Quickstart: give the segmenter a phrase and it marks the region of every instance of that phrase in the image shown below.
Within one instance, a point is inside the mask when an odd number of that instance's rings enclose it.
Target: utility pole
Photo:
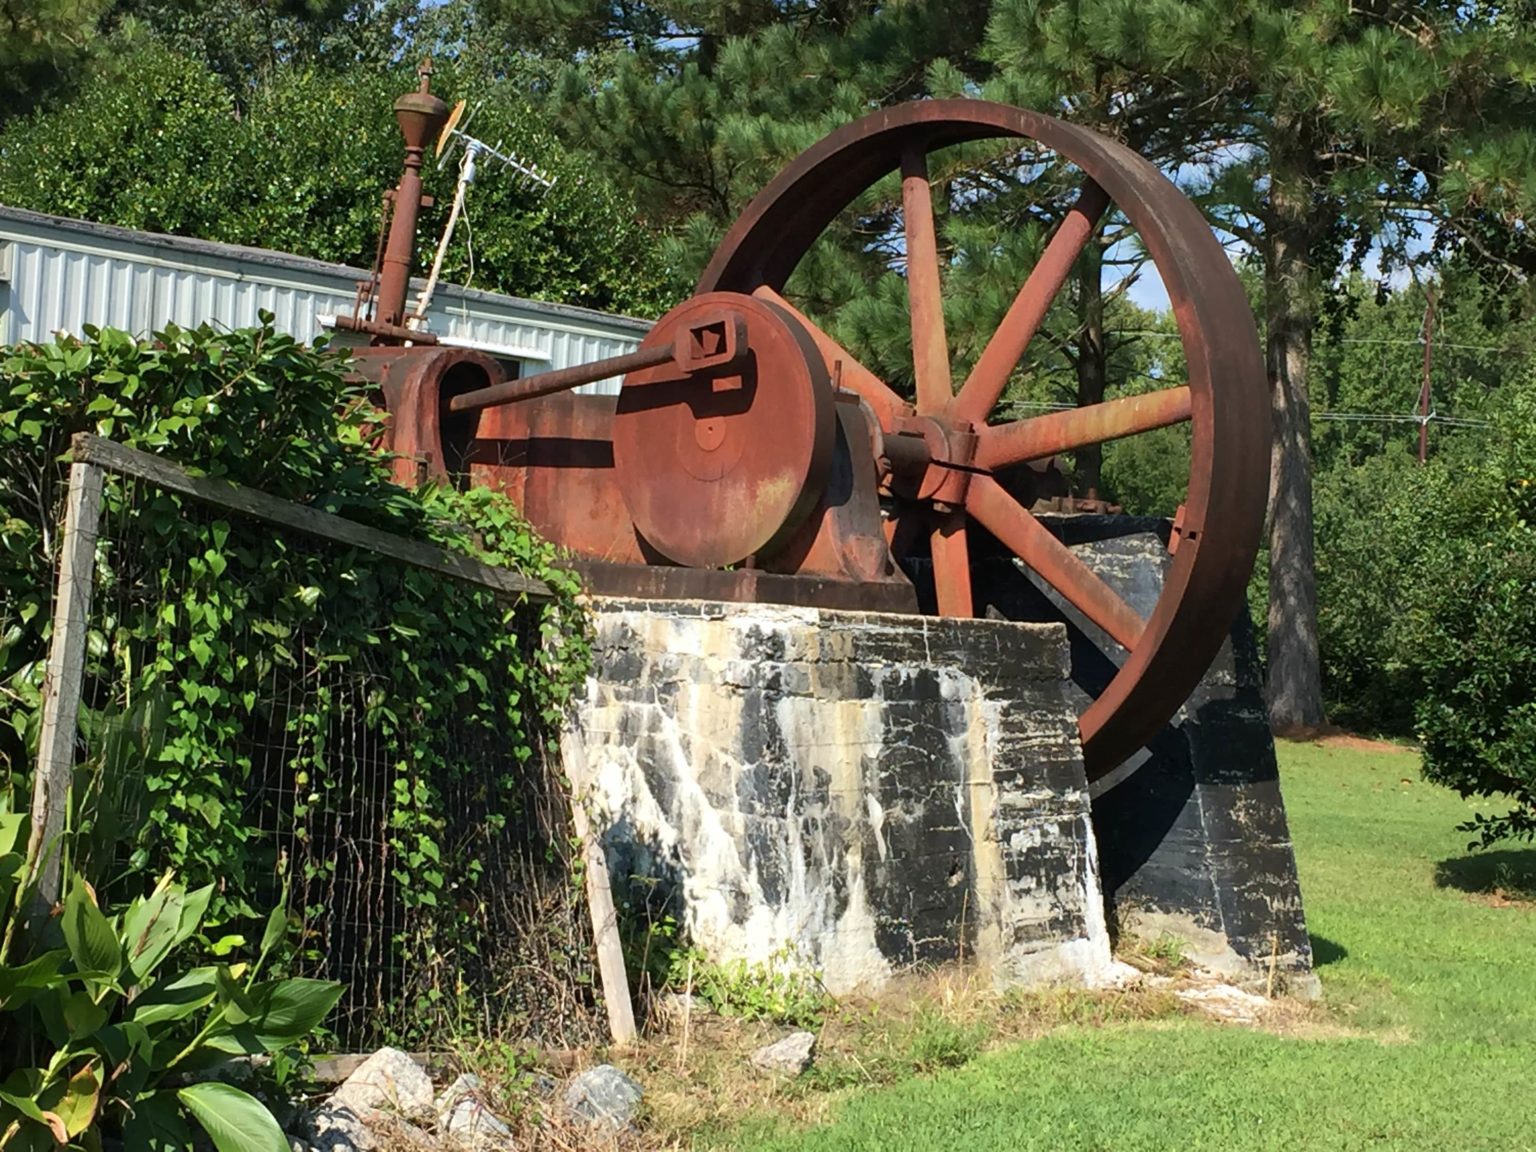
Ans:
[[[1432,327],[1434,315],[1434,288],[1426,288],[1426,304],[1421,333],[1423,352],[1421,387],[1419,398],[1419,432],[1418,459],[1421,466],[1427,461],[1427,431],[1430,412],[1431,390],[1432,342]]]

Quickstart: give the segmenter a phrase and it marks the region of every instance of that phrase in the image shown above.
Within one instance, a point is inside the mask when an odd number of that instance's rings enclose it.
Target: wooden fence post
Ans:
[[[76,462],[71,465],[60,565],[52,619],[52,634],[43,692],[44,702],[32,799],[28,858],[37,893],[32,929],[37,931],[39,914],[44,918],[60,897],[63,835],[67,823],[95,569],[95,553],[101,510],[104,470],[95,464]]]
[[[605,852],[598,836],[594,833],[585,806],[592,795],[586,761],[584,738],[572,718],[561,734],[560,749],[565,772],[572,783],[571,807],[574,830],[582,846],[589,911],[612,1041],[616,1047],[623,1048],[635,1043],[637,1033]]]

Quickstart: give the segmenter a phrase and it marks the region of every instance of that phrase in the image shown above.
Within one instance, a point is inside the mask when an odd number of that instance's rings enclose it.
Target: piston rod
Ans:
[[[749,353],[745,319],[731,311],[709,313],[680,333],[672,343],[643,347],[632,353],[526,377],[462,394],[450,400],[449,410],[455,413],[475,411],[494,406],[530,400],[568,390],[612,377],[672,363],[683,374],[707,371],[727,371]]]
[[[672,362],[675,350],[669,345],[641,349],[629,354],[538,374],[461,394],[450,401],[449,410],[456,413],[474,411],[494,406],[533,399],[565,391],[615,376]]]

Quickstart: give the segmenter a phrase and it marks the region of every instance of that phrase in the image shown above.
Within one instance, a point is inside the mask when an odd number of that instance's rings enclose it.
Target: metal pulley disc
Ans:
[[[618,399],[613,430],[614,467],[622,495],[638,533],[651,548],[678,565],[722,568],[773,550],[803,523],[826,488],[833,453],[835,422],[833,392],[825,363],[807,332],[788,312],[769,302],[719,291],[695,296],[660,319],[640,347],[675,349],[671,362],[627,374]]]

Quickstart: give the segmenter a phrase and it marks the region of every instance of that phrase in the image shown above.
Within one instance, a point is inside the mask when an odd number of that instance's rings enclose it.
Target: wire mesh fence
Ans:
[[[291,972],[341,981],[347,990],[330,1023],[337,1048],[358,1051],[384,1042],[432,1047],[465,1032],[550,1044],[585,1044],[601,1035],[601,1005],[569,807],[546,719],[516,706],[540,644],[540,611],[503,590],[447,577],[352,544],[296,532],[170,491],[151,480],[108,473],[95,536],[90,609],[85,623],[67,860],[110,901],[131,899],[169,867],[188,883],[216,886],[207,952],[236,955],[259,939],[265,910],[284,901],[291,913],[284,963]],[[440,606],[447,596],[455,618],[499,621],[524,659],[499,664],[473,649],[471,629],[412,627],[413,606]],[[453,675],[423,676],[427,663]]]

